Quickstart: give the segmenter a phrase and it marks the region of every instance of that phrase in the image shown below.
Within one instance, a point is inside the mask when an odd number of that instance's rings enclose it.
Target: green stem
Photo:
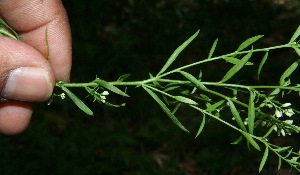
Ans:
[[[245,54],[251,52],[249,51],[256,52],[264,52],[275,49],[292,47],[292,43],[288,43],[283,45],[270,47],[261,49],[248,50],[246,51],[234,52],[220,56],[215,57],[210,59],[207,59],[189,64],[178,68],[160,75],[146,80],[141,81],[123,82],[114,81],[116,82],[109,82],[113,85],[118,86],[136,86],[149,83],[156,81],[165,82],[170,82],[175,83],[186,84],[189,82],[187,81],[161,79],[161,78],[171,74],[176,73],[181,70],[185,69],[201,64],[208,62],[215,61],[229,56]],[[211,82],[203,82],[203,84],[207,85],[220,86],[235,87],[248,89],[249,87],[254,88],[272,88],[277,87],[283,89],[291,90],[295,90],[295,88],[288,87],[274,86],[247,86],[231,84],[227,84],[221,83],[223,84]],[[99,85],[96,83],[90,82],[88,83],[63,83],[65,87],[84,87],[88,86],[95,87]]]

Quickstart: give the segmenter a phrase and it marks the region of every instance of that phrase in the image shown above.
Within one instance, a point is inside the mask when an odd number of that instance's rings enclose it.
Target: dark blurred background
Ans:
[[[121,108],[111,108],[92,103],[90,98],[85,100],[86,104],[92,108],[95,113],[94,117],[87,116],[82,112],[69,100],[55,100],[49,107],[45,104],[37,104],[32,121],[27,131],[17,136],[0,136],[0,174],[70,174],[74,175],[95,174],[149,175],[155,174],[210,175],[247,175],[258,174],[259,163],[263,153],[247,149],[244,142],[237,146],[229,144],[236,139],[238,134],[219,123],[212,121],[206,126],[204,131],[198,138],[194,138],[201,121],[202,117],[197,114],[189,113],[178,117],[191,130],[192,134],[187,134],[174,125],[151,98],[141,88],[129,88],[128,93],[132,98],[110,98],[110,102],[121,103],[126,102],[126,106]],[[176,66],[187,64],[207,57],[210,47],[215,39],[220,38],[215,55],[225,54],[234,51],[243,40],[261,33],[266,36],[256,44],[256,47],[267,47],[287,43],[299,24],[300,4],[299,0],[204,0],[200,1],[190,0],[125,0],[121,1],[111,0],[64,0],[63,2],[69,15],[73,38],[73,59],[72,82],[86,82],[91,81],[97,76],[108,81],[113,81],[123,74],[132,74],[130,80],[140,80],[148,78],[148,73],[157,73],[171,53],[184,41],[201,28],[199,36],[179,57]],[[280,76],[275,71],[282,73],[296,58],[289,50],[281,50],[270,53],[270,59],[262,73],[261,81],[268,84],[276,84]],[[228,68],[222,63],[217,63],[201,69],[205,73],[203,81],[217,81]],[[277,171],[277,156],[271,155],[261,174],[269,175],[278,174],[288,174],[289,167],[284,163],[281,171]],[[258,82],[255,72],[262,56],[258,55],[253,61],[256,66],[255,70],[249,69],[235,78],[239,79],[245,79],[251,82]],[[274,141],[281,144],[292,144],[299,148],[296,137],[291,139],[279,137],[274,134]],[[82,91],[75,91],[83,99],[86,95]],[[291,103],[299,104],[298,99],[291,99]]]

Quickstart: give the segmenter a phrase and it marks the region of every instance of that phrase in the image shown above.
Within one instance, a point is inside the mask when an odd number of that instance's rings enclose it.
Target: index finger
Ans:
[[[49,49],[49,61],[53,70],[56,80],[68,81],[70,76],[72,51],[71,42],[71,33],[66,12],[61,1],[59,0],[0,0],[0,15],[20,36],[21,40],[36,49],[46,57],[47,53],[46,35],[46,27],[47,29],[47,37]]]

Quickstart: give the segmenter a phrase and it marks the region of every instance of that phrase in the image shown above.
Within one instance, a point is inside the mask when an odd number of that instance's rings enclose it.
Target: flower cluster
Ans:
[[[276,116],[276,118],[280,118],[284,115],[288,117],[292,117],[295,113],[292,108],[288,108],[291,106],[291,103],[285,103],[280,107],[276,107],[276,110],[274,116]],[[291,131],[289,128],[282,128],[282,127],[278,129],[278,128],[276,125],[274,128],[274,131],[278,133],[278,135],[286,136],[286,134],[291,135]],[[294,129],[292,129],[298,133],[300,131],[300,127],[293,125],[293,120],[289,120],[291,119],[287,120],[284,120],[283,122],[288,125],[294,128],[296,128],[296,130]]]
[[[107,102],[104,100],[106,100],[106,96],[110,94],[109,93],[108,91],[103,91],[99,96],[101,100],[99,100],[103,103]]]
[[[65,93],[61,93],[59,96],[62,98],[60,99],[65,99],[66,95],[65,97]]]
[[[278,119],[279,118],[283,116],[283,114],[284,114],[289,117],[290,117],[295,114],[293,110],[294,109],[288,108],[287,107],[291,106],[291,103],[285,103],[280,107],[282,108],[276,108],[275,115]]]

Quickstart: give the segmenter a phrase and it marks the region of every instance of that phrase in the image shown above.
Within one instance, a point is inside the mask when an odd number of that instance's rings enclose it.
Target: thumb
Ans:
[[[54,85],[54,78],[53,73],[48,62],[41,53],[36,50],[30,46],[20,41],[18,41],[5,37],[0,37],[0,89],[2,89],[1,94],[2,98],[17,100],[22,101],[42,101],[46,100],[51,96]]]

